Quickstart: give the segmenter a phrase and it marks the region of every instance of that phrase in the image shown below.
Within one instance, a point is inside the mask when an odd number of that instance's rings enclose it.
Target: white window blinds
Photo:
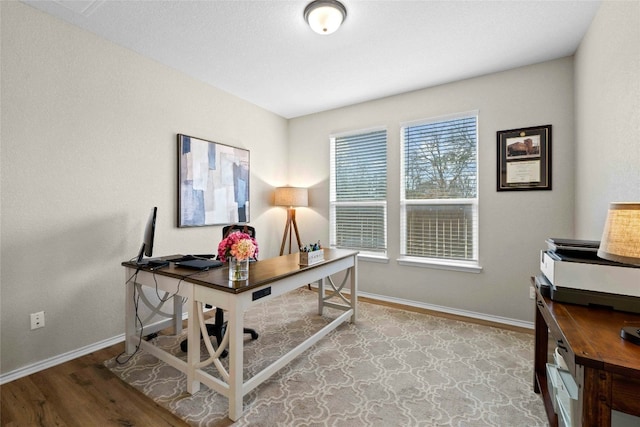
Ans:
[[[355,134],[336,136],[331,138],[331,182],[330,207],[331,245],[340,248],[358,249],[365,253],[386,254],[386,197],[387,175],[387,130],[375,130]]]
[[[402,255],[450,260],[478,261],[477,242],[478,227],[477,212],[477,113],[445,119],[427,120],[402,126],[401,250]]]

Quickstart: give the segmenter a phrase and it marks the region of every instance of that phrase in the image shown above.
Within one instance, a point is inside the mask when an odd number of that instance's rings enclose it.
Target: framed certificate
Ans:
[[[497,132],[497,191],[524,190],[552,190],[551,169],[551,125],[540,126],[500,131]]]

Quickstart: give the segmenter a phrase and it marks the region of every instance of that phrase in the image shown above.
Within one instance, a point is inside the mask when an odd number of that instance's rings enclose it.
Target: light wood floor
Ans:
[[[20,426],[139,426],[189,426],[187,424],[111,373],[102,363],[118,355],[124,350],[124,342],[45,370],[10,382],[0,386],[0,425],[9,427]],[[501,325],[450,315],[395,304],[360,298],[363,301],[476,323],[505,328]],[[515,327],[505,327],[520,332],[532,333],[533,331]],[[162,332],[171,333],[170,329]],[[228,425],[233,423],[227,419]]]

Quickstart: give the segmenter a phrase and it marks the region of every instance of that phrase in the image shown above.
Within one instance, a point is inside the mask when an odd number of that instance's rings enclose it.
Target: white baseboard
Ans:
[[[23,377],[74,359],[124,341],[124,333],[117,336],[44,360],[18,369],[4,374],[0,375],[0,385]],[[528,329],[534,329],[534,322],[527,322],[519,320],[464,310],[455,309],[447,307],[423,303],[397,298],[362,292],[358,292],[359,296],[381,301],[387,302],[439,312],[497,323]],[[187,318],[185,313],[182,318]]]
[[[32,374],[60,364],[77,358],[96,351],[124,341],[124,334],[97,342],[87,346],[65,353],[25,366],[5,374],[0,375],[0,385]]]
[[[499,316],[490,315],[482,313],[429,304],[397,298],[368,293],[359,291],[357,296],[360,296],[376,300],[398,304],[433,311],[439,312],[475,319],[522,328],[534,330],[534,322],[528,322],[516,319],[507,318]]]
[[[124,333],[117,336],[100,341],[81,348],[46,359],[17,369],[8,373],[0,375],[0,385],[35,373],[60,364],[102,349],[119,343],[124,341]],[[145,325],[145,329],[150,329],[159,322],[148,325]],[[187,313],[183,313],[183,320],[188,318]],[[210,311],[207,308],[205,312]]]

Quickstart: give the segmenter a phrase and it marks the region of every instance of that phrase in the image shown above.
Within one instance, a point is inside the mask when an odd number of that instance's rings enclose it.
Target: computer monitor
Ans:
[[[144,265],[148,264],[149,260],[144,260],[144,256],[152,257],[153,253],[153,249],[155,229],[155,225],[157,213],[157,207],[153,207],[148,218],[145,228],[143,242],[138,255],[137,260],[137,265]]]

